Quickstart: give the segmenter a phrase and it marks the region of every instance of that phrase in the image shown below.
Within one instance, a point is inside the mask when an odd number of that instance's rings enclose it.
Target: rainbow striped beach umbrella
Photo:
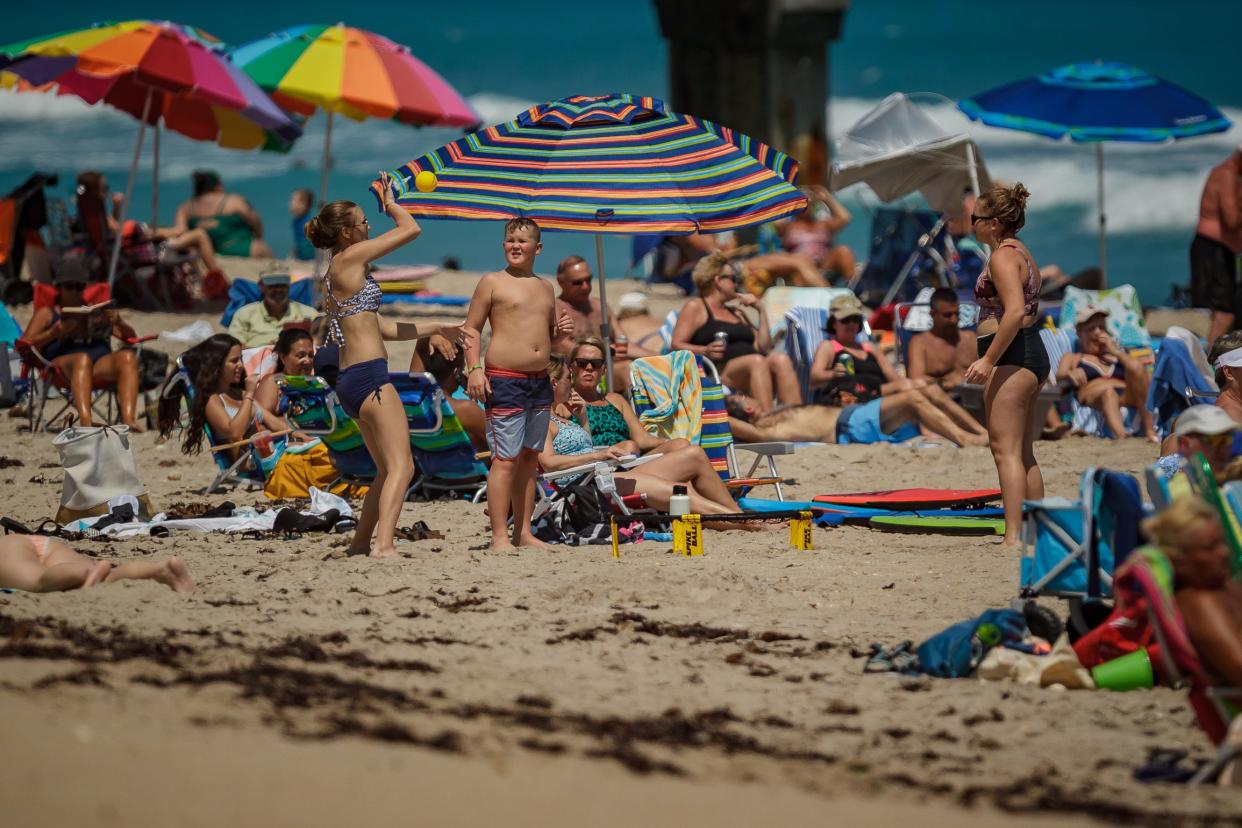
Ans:
[[[693,116],[671,112],[659,99],[621,94],[601,96],[577,96],[531,107],[512,120],[465,136],[408,163],[393,173],[398,203],[414,216],[436,219],[508,220],[522,216],[536,220],[544,229],[595,233],[605,343],[610,336],[600,234],[683,234],[720,232],[781,219],[803,210],[808,202],[796,186],[799,165],[789,156],[734,130]],[[415,185],[417,174],[428,170],[439,179],[434,192],[419,192]]]
[[[325,201],[333,115],[338,113],[359,121],[372,117],[388,119],[415,126],[477,127],[479,118],[462,96],[436,72],[412,54],[409,48],[378,34],[339,23],[335,25],[309,24],[294,26],[228,50],[229,58],[287,111],[308,116],[322,108],[328,115],[319,199]]]
[[[123,224],[127,214],[147,125],[155,126],[153,166],[158,177],[159,124],[196,140],[212,141],[234,149],[285,149],[301,135],[301,128],[257,86],[218,52],[220,41],[203,31],[176,23],[137,20],[117,23],[98,23],[91,27],[33,38],[0,47],[0,71],[4,84],[25,91],[45,91],[78,96],[91,105],[102,101],[139,119],[140,125],[120,215]],[[116,236],[109,271],[110,280],[114,277],[120,250],[120,233]],[[158,180],[153,187],[152,222],[158,224]]]

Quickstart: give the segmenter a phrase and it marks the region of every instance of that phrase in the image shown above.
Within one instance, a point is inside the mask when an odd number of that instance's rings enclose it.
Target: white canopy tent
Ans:
[[[856,183],[867,183],[882,201],[891,201],[916,191],[921,192],[933,210],[954,216],[961,212],[963,196],[967,189],[977,194],[992,184],[978,149],[967,133],[950,134],[904,94],[899,92],[890,95],[849,129],[837,142],[837,156],[830,171],[829,188],[835,191]]]

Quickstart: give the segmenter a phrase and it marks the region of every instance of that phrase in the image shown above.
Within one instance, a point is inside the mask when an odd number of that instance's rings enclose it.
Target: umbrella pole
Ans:
[[[319,192],[319,205],[326,204],[331,153],[332,130],[334,113],[329,109],[327,115],[323,155],[321,170],[321,178]]]
[[[1099,250],[1099,265],[1102,275],[1104,285],[1108,285],[1107,276],[1106,215],[1105,210],[1104,173],[1104,163],[1103,142],[1096,142],[1097,166],[1097,185],[1099,224],[1098,246]]]
[[[139,130],[130,167],[129,173],[118,219],[118,229],[115,235],[108,273],[108,279],[109,289],[113,287],[119,260],[124,224],[126,220],[139,161],[152,100],[153,88],[148,88]]]
[[[160,144],[160,119],[153,126],[152,200],[151,234],[158,232],[159,224],[159,172],[160,162],[159,158]],[[163,296],[165,310],[171,309],[171,298],[167,277],[159,279]]]
[[[980,188],[978,179],[977,162],[975,155],[973,143],[968,142],[966,145],[966,151],[968,163],[968,169],[972,190],[972,194],[977,198],[980,194]]]
[[[159,226],[159,178],[160,156],[160,131],[158,120],[153,129],[152,194],[151,227],[154,232]]]
[[[610,317],[606,293],[602,237],[601,233],[595,233],[595,241],[597,260],[597,269],[600,291],[601,313],[600,331],[603,344],[605,367],[604,379],[606,392],[610,392],[613,388],[613,363],[611,349],[612,332],[610,322]]]

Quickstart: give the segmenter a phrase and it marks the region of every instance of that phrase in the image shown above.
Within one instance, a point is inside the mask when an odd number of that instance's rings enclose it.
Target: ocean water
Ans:
[[[1180,83],[1215,102],[1237,124],[1242,118],[1242,52],[1235,44],[1242,22],[1242,3],[1231,2],[1021,2],[993,4],[955,0],[855,0],[846,17],[842,39],[831,46],[829,125],[836,135],[893,91],[934,93],[956,99],[1065,63],[1099,58],[1129,62]],[[569,4],[553,2],[438,4],[376,0],[348,15],[348,24],[379,31],[409,46],[467,96],[488,124],[507,119],[534,102],[578,94],[622,91],[665,96],[667,52],[652,3]],[[1171,285],[1188,279],[1187,253],[1204,176],[1242,142],[1242,126],[1227,133],[1158,146],[1106,144],[1110,283],[1134,283],[1147,303],[1163,302]],[[971,124],[950,105],[931,96],[922,99],[945,129],[972,133],[994,178],[1023,181],[1033,193],[1024,237],[1041,263],[1059,262],[1068,272],[1096,263],[1095,148]],[[9,189],[35,169],[63,176],[55,195],[71,197],[75,172],[90,168],[105,171],[114,189],[123,188],[138,129],[134,119],[103,107],[89,107],[74,98],[0,92],[0,192]],[[318,187],[324,117],[315,116],[298,144],[287,154],[229,151],[166,133],[161,141],[160,212],[164,223],[189,192],[189,173],[200,166],[218,169],[231,190],[245,194],[264,217],[267,239],[283,254],[292,243],[286,204],[293,188]],[[4,41],[82,26],[103,15],[112,20],[173,16],[237,43],[295,23],[340,20],[341,4],[307,0],[294,6],[217,2],[189,12],[171,4],[116,2],[103,6],[78,2],[7,10]],[[453,131],[336,118],[330,197],[355,199],[372,209],[365,187],[378,170],[397,166],[457,136]],[[498,224],[428,220],[420,240],[390,257],[393,262],[436,262],[453,255],[468,269],[489,269],[501,262]],[[841,239],[864,255],[875,195],[858,186],[841,194],[856,219]],[[593,239],[583,234],[548,233],[538,269],[548,272],[569,252],[593,257]],[[151,219],[150,133],[134,187],[134,215]],[[606,272],[621,276],[630,267],[628,238],[605,239]]]

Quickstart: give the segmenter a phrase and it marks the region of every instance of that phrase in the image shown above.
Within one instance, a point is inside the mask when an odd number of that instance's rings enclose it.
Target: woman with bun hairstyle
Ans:
[[[324,311],[328,321],[327,340],[340,346],[340,371],[335,388],[343,409],[357,420],[366,445],[379,471],[366,496],[348,554],[369,554],[374,557],[395,557],[394,535],[402,503],[414,471],[403,404],[389,379],[388,356],[383,342],[416,339],[438,333],[455,342],[463,336],[461,326],[448,326],[419,334],[415,323],[383,319],[379,314],[382,292],[368,271],[371,262],[416,239],[421,231],[414,219],[394,202],[389,176],[384,172],[373,186],[384,210],[396,227],[374,239],[369,238],[370,224],[362,208],[350,201],[328,202],[307,224],[304,233],[313,245],[328,252],[328,266],[323,278]]]
[[[975,297],[980,309],[978,332],[978,360],[970,365],[965,374],[966,382],[984,384],[986,423],[1001,488],[1005,519],[1004,546],[1019,544],[1023,500],[1044,498],[1043,478],[1033,452],[1033,438],[1041,430],[1035,414],[1038,394],[1048,376],[1051,367],[1037,328],[1041,276],[1029,249],[1015,235],[1025,224],[1025,207],[1030,192],[1019,182],[1010,187],[994,187],[977,198],[970,220],[976,239],[994,250],[975,286]]]

